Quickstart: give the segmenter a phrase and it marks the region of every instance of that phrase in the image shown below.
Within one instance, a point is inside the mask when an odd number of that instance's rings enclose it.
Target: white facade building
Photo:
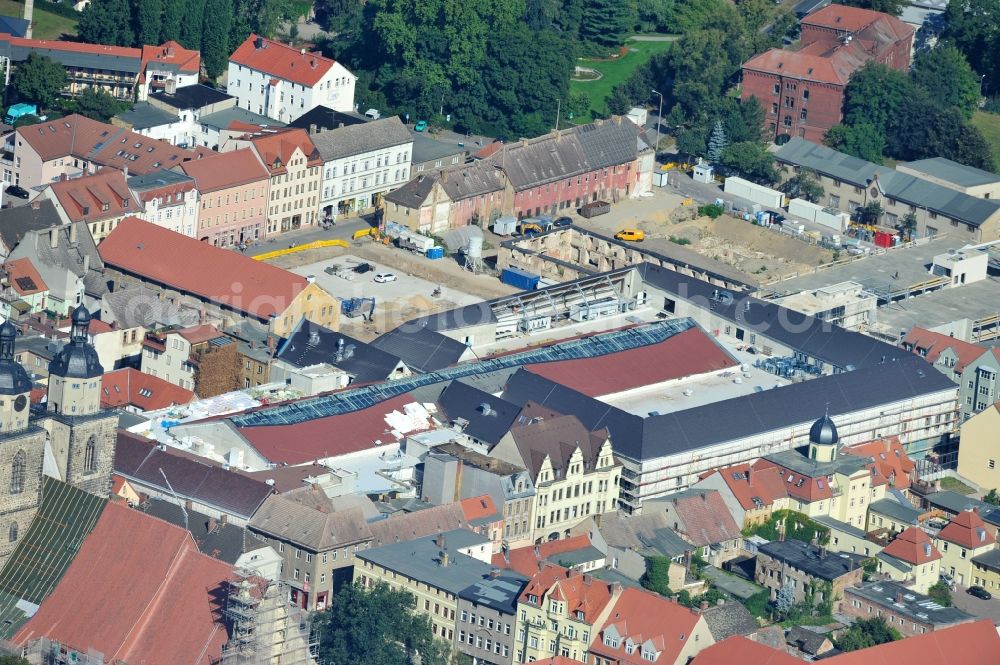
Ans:
[[[173,231],[193,238],[197,236],[198,228],[199,193],[196,187],[194,179],[182,173],[165,170],[144,176],[135,176],[128,179],[127,183],[133,195],[142,204],[142,212],[135,216]]]
[[[324,218],[363,212],[378,207],[382,196],[408,182],[411,166],[413,137],[397,116],[362,124],[347,126],[314,134],[311,138],[323,160],[320,211]]]
[[[290,122],[316,107],[323,105],[338,111],[353,111],[356,77],[340,63],[317,54],[289,47],[278,42],[254,35],[250,36],[229,58],[227,92],[237,98],[239,107],[286,123]]]

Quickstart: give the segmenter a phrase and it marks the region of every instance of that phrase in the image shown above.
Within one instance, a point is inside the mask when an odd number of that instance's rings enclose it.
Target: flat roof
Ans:
[[[971,187],[1000,182],[1000,175],[972,167],[941,157],[934,157],[915,161],[898,164],[897,168],[904,167],[922,174],[926,174],[956,185],[964,187]]]
[[[988,277],[988,279],[958,287],[939,290],[899,301],[877,310],[876,317],[878,322],[897,330],[909,330],[915,325],[931,330],[964,319],[974,320],[1000,312],[1000,278]]]
[[[839,553],[827,552],[824,556],[819,549],[801,541],[791,539],[783,541],[775,541],[759,546],[759,552],[776,559],[796,568],[813,577],[817,577],[828,581],[832,581],[859,568],[865,557],[850,553]]]
[[[928,596],[911,590],[892,581],[868,582],[858,587],[849,587],[844,591],[884,607],[896,614],[901,615],[913,621],[937,625],[951,625],[975,620],[975,617],[954,607],[944,607]]]
[[[887,498],[870,503],[869,509],[876,512],[908,524],[915,525],[918,523],[918,518],[924,513],[916,509],[911,506],[905,505],[895,499]]]

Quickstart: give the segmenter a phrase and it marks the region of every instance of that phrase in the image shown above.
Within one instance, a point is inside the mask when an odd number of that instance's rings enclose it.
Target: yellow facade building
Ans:
[[[957,470],[960,475],[972,481],[985,491],[992,489],[1000,490],[1000,405],[995,404],[973,416],[962,424]]]
[[[976,575],[974,570],[973,559],[997,548],[997,541],[987,528],[984,522],[975,510],[967,510],[958,514],[940,531],[935,539],[935,545],[942,555],[941,571],[950,575],[960,585],[969,586]]]

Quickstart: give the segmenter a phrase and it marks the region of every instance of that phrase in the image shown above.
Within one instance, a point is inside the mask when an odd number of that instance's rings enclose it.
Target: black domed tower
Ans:
[[[17,334],[15,327],[7,320],[0,327],[0,432],[6,433],[20,431],[27,428],[29,415],[29,399],[32,382],[24,368],[14,358],[14,346]]]
[[[839,438],[837,428],[827,412],[823,417],[814,422],[810,429],[809,438],[809,458],[821,462],[828,462],[836,460]]]
[[[92,415],[100,410],[100,400],[101,378],[104,372],[97,353],[88,338],[88,330],[91,318],[88,310],[81,304],[72,313],[71,339],[49,364],[48,412],[71,416]]]

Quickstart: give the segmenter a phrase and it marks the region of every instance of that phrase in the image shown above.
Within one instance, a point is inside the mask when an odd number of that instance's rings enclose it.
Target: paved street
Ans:
[[[956,591],[952,593],[953,602],[955,607],[981,618],[987,618],[991,620],[996,624],[1000,624],[1000,599],[995,593],[991,600],[982,600],[968,594],[965,587],[958,585]]]
[[[247,254],[253,256],[288,247],[293,244],[300,245],[319,240],[327,240],[340,239],[350,241],[354,232],[372,226],[363,218],[350,218],[336,223],[331,229],[324,229],[319,227],[295,230],[278,235],[273,239],[269,239],[255,244],[247,250]]]

